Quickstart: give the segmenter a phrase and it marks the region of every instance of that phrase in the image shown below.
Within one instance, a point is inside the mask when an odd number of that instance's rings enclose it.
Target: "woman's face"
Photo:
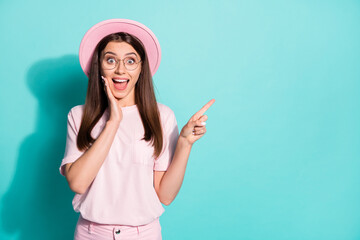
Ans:
[[[110,86],[109,86],[114,97],[123,102],[123,106],[135,105],[135,85],[138,80],[141,71],[141,67],[140,56],[131,45],[125,42],[109,42],[103,51],[101,56],[101,73],[108,81]],[[105,68],[110,68],[108,67],[104,67],[105,62],[112,64],[117,63],[115,68],[110,70]],[[137,66],[134,70],[126,68],[124,62],[129,66],[135,62],[138,62]],[[122,80],[128,80],[124,82]]]

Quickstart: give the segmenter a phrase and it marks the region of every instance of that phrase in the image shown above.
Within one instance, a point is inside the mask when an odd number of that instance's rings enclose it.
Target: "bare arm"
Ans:
[[[65,165],[65,176],[72,191],[81,194],[85,192],[92,182],[96,176],[106,157],[107,156],[113,141],[119,125],[118,123],[108,121],[105,127],[99,136],[95,141],[91,147],[80,157],[73,163],[69,163]]]
[[[178,139],[177,144],[172,161],[170,165],[166,171],[154,171],[154,186],[160,200],[163,204],[168,205],[172,202],[177,195],[181,187],[184,177],[186,168],[192,145],[187,142],[187,140],[180,136]]]
[[[166,172],[154,172],[154,186],[158,196],[160,200],[163,204],[168,205],[174,200],[180,189],[183,181],[188,160],[193,143],[202,137],[206,133],[206,129],[205,124],[201,124],[207,120],[207,116],[202,114],[216,101],[212,98],[202,109],[192,116],[188,123],[182,128],[180,135],[178,139],[176,147],[172,161]]]
[[[86,191],[95,178],[98,172],[107,156],[117,131],[120,123],[122,119],[122,113],[121,106],[119,102],[113,95],[109,87],[107,79],[103,77],[104,83],[104,89],[107,95],[109,103],[110,111],[110,117],[102,131],[99,136],[94,142],[90,148],[80,157],[73,163],[69,163],[65,165],[64,174],[67,180],[71,190],[77,193],[82,194]]]

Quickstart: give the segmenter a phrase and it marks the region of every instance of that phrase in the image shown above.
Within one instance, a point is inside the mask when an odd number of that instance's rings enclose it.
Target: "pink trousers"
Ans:
[[[74,236],[74,240],[136,240],[162,240],[161,231],[161,227],[160,223],[159,218],[148,224],[139,226],[114,225],[104,224],[100,224],[86,220],[80,215],[76,226]]]

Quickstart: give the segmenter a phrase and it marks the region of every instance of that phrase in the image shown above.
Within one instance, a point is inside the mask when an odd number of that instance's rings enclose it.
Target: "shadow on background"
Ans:
[[[36,123],[35,132],[25,138],[21,144],[19,152],[15,175],[8,191],[3,197],[1,222],[3,230],[10,233],[18,233],[20,240],[30,239],[43,240],[56,240],[73,239],[74,230],[78,216],[73,210],[71,203],[74,194],[68,186],[65,178],[61,176],[58,169],[64,154],[66,137],[67,115],[72,106],[83,104],[86,96],[87,80],[78,63],[78,55],[68,55],[55,59],[45,59],[34,64],[28,71],[27,82],[29,88],[39,102]],[[27,121],[26,115],[22,121]]]

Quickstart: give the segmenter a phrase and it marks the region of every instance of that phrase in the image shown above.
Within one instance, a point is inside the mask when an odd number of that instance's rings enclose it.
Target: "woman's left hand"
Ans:
[[[196,141],[202,137],[206,132],[205,121],[209,118],[205,115],[203,115],[208,109],[215,101],[215,99],[212,99],[205,105],[196,113],[192,116],[185,126],[182,129],[180,133],[180,137],[182,137],[186,139],[191,145]]]

